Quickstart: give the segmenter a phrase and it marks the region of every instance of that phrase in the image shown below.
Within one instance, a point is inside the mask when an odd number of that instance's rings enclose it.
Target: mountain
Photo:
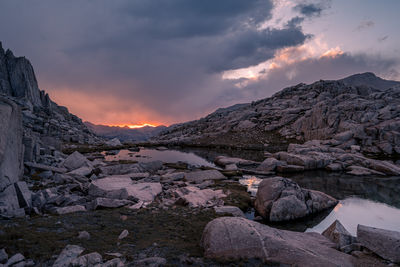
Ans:
[[[45,91],[39,89],[34,70],[29,60],[24,57],[16,57],[10,50],[4,51],[0,41],[0,97],[5,101],[11,102],[16,104],[16,108],[22,115],[23,133],[24,153],[25,161],[35,161],[39,158],[39,154],[55,148],[60,149],[63,142],[70,143],[87,143],[91,144],[102,141],[83,124],[81,119],[70,113],[66,107],[60,106],[53,102]]]
[[[96,125],[86,121],[84,124],[92,131],[99,136],[103,137],[108,139],[117,138],[122,141],[146,141],[150,138],[158,134],[167,127],[165,126],[159,126],[155,127],[147,126],[141,128],[137,128],[133,129],[126,126],[126,127],[109,126],[103,125]]]
[[[268,98],[246,104],[236,105],[230,108],[220,109],[199,120],[171,126],[154,138],[153,142],[203,146],[229,146],[251,148],[264,148],[271,151],[283,150],[290,143],[302,143],[315,139],[324,140],[332,138],[338,134],[347,135],[346,142],[339,145],[343,147],[354,145],[360,145],[363,152],[368,153],[393,155],[400,153],[400,82],[381,79],[372,73],[361,73],[339,80],[318,81],[311,84],[300,84],[286,88]]]

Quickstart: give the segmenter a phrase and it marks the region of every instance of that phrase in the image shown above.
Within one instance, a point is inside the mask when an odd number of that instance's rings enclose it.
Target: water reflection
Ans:
[[[381,203],[355,197],[351,197],[343,200],[338,204],[324,220],[317,225],[306,230],[308,232],[316,232],[321,233],[332,224],[335,220],[339,220],[352,235],[356,235],[357,225],[360,224],[380,228],[396,231],[400,231],[400,209]]]
[[[189,152],[185,152],[174,150],[167,150],[161,151],[154,149],[141,148],[139,152],[134,152],[127,150],[121,150],[115,155],[105,155],[105,159],[108,161],[125,160],[132,160],[140,162],[149,162],[153,161],[158,160],[165,162],[173,163],[181,161],[193,165],[200,166],[204,166],[215,167],[215,164],[193,153]]]
[[[258,188],[259,184],[263,180],[255,176],[245,175],[244,174],[243,178],[239,179],[239,183],[247,187],[248,192],[253,196],[257,196],[256,195]]]

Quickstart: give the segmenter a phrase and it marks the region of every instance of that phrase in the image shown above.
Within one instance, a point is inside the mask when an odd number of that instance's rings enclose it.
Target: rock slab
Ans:
[[[201,241],[205,257],[227,260],[228,259],[258,258],[267,263],[276,264],[276,263],[294,266],[353,266],[350,256],[333,249],[336,245],[323,236],[317,233],[302,233],[276,229],[259,223],[242,218],[236,217],[223,217],[212,220],[204,229]]]

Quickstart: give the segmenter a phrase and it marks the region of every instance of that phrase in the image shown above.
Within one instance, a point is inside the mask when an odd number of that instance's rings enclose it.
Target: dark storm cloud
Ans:
[[[330,8],[331,0],[321,0],[321,1],[314,3],[305,2],[297,4],[297,5],[292,9],[298,12],[302,15],[306,17],[316,17],[320,16],[322,12],[326,9]]]
[[[18,55],[23,55],[30,59],[35,69],[41,88],[56,96],[63,90],[65,98],[59,100],[68,105],[77,101],[66,101],[69,96],[78,95],[92,102],[88,112],[83,101],[78,114],[85,119],[93,119],[98,114],[99,118],[120,116],[126,111],[133,121],[140,120],[144,113],[149,114],[157,121],[168,123],[196,118],[220,106],[253,100],[260,96],[265,96],[265,89],[262,85],[239,89],[235,87],[235,81],[221,80],[222,71],[256,65],[273,57],[277,50],[302,44],[310,37],[301,30],[302,17],[295,17],[282,28],[259,28],[263,23],[271,18],[273,7],[273,0],[160,0],[78,1],[44,0],[40,1],[16,0],[6,0],[1,2],[0,15],[0,37],[5,47],[10,48]],[[304,15],[321,14],[303,6],[299,11]],[[310,64],[311,71],[321,72]]]

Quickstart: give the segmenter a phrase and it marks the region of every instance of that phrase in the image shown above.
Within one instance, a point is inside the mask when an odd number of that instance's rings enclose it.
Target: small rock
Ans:
[[[70,206],[58,208],[56,208],[56,213],[60,215],[71,213],[78,212],[86,211],[86,208],[84,206],[80,205],[73,205],[75,206]]]
[[[90,235],[87,231],[80,231],[78,237],[78,239],[90,239],[91,236]]]
[[[120,240],[121,240],[125,238],[129,235],[129,231],[125,229],[125,230],[122,231],[118,238]]]
[[[10,266],[16,264],[25,260],[25,258],[22,254],[18,253],[19,254],[16,254],[10,258],[8,260],[6,264],[6,266]]]
[[[62,267],[69,266],[71,262],[77,258],[84,250],[82,247],[74,245],[67,245],[60,254],[54,264],[53,267]]]
[[[115,258],[113,259],[108,261],[102,264],[101,267],[120,267],[125,266],[125,265],[121,259],[119,258]]]
[[[102,257],[99,253],[95,252],[92,253],[88,254],[87,254],[73,260],[72,261],[70,265],[75,266],[73,267],[77,267],[96,266],[98,263],[99,265],[102,261]]]
[[[0,252],[0,263],[5,263],[8,259],[8,255],[5,250],[6,249],[1,249]]]

